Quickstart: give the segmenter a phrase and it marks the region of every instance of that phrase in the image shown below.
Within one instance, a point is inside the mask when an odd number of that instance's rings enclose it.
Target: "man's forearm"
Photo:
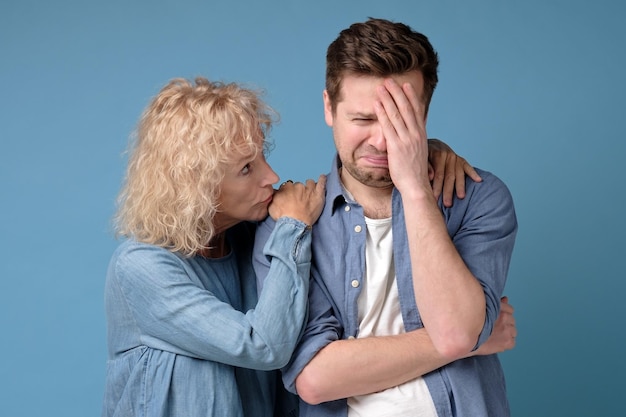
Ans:
[[[467,354],[475,345],[485,320],[485,298],[481,285],[469,270],[456,249],[448,234],[443,217],[432,195],[403,196],[413,277],[415,296],[423,322],[435,346],[442,355],[452,358]]]
[[[302,371],[296,381],[297,393],[304,401],[313,404],[377,392],[399,385],[423,375],[451,362],[438,353],[424,329],[420,329],[402,335],[333,341],[319,352]]]

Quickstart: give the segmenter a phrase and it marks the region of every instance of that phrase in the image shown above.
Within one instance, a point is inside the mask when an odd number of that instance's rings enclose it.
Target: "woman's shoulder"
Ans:
[[[113,253],[113,258],[122,259],[141,257],[147,257],[151,258],[156,257],[164,257],[176,256],[175,254],[165,248],[156,245],[145,243],[129,238],[120,243],[120,244]]]
[[[117,271],[125,270],[130,271],[139,269],[144,270],[150,270],[155,268],[159,268],[164,264],[177,264],[181,262],[181,257],[165,248],[158,246],[137,241],[133,239],[127,239],[120,244],[113,253],[109,264],[109,268]]]

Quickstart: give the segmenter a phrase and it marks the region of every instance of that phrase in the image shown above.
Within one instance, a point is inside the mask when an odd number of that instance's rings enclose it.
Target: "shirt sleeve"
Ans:
[[[257,283],[257,291],[261,295],[264,283],[268,276],[271,264],[271,259],[266,256],[264,249],[273,231],[276,227],[276,221],[268,216],[265,220],[259,223],[255,235],[255,239],[253,251],[253,266],[255,271]]]
[[[282,374],[283,382],[287,390],[297,394],[296,383],[296,379],[302,371],[318,352],[334,341],[340,340],[343,336],[343,327],[336,316],[336,312],[329,300],[329,296],[325,293],[324,286],[314,277],[311,282],[309,294],[309,313],[307,322],[305,326],[301,340],[299,341],[290,361],[282,370]]]
[[[264,292],[260,295],[256,308],[245,312],[238,311],[229,304],[218,299],[210,292],[192,282],[180,258],[164,249],[148,245],[136,245],[119,255],[112,268],[115,282],[134,321],[140,332],[143,344],[152,347],[202,359],[253,369],[268,370],[284,366],[290,357],[302,328],[307,309],[307,300],[311,258],[311,234],[304,223],[288,218],[281,218],[262,251],[270,262]]]
[[[476,348],[485,342],[490,335],[500,311],[500,299],[503,294],[518,226],[512,196],[504,183],[491,173],[480,171],[483,181],[479,183],[467,182],[468,193],[464,200],[455,201],[455,206],[444,210],[450,234],[456,247],[467,266],[481,284],[486,298],[486,318]]]
[[[296,378],[317,352],[330,343],[341,338],[343,333],[343,328],[336,316],[336,312],[329,300],[329,294],[327,294],[319,273],[313,264],[311,268],[311,280],[309,292],[309,309],[306,323],[303,332],[290,361],[282,370],[283,382],[288,391],[297,393],[295,385]],[[276,224],[270,217],[260,224],[257,229],[254,252],[254,266],[258,282],[259,291],[265,291],[264,286],[267,278],[270,265],[269,260],[261,250],[265,245]]]

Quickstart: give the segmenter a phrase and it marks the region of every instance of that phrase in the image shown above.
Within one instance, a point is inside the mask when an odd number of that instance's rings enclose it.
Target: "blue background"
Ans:
[[[99,416],[106,356],[102,292],[106,266],[116,243],[111,233],[110,220],[125,165],[124,152],[128,137],[146,103],[171,77],[200,75],[266,89],[266,100],[282,114],[282,121],[272,132],[276,147],[269,160],[282,178],[306,179],[328,171],[333,151],[331,132],[323,122],[322,99],[325,49],[343,27],[371,16],[401,20],[428,35],[441,56],[440,82],[429,113],[428,136],[443,138],[475,165],[496,173],[509,185],[516,202],[520,228],[506,291],[515,307],[520,335],[516,350],[502,354],[514,416],[622,416],[626,368],[624,332],[626,277],[622,263],[626,254],[624,204],[626,26],[625,9],[621,1],[527,0],[428,1],[316,0],[238,1],[2,0],[0,7],[0,175],[1,186],[0,255],[0,413],[4,416]]]

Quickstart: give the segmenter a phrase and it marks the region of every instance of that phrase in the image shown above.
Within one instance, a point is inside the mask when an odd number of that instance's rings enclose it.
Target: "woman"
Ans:
[[[281,416],[281,405],[274,400],[283,390],[275,370],[286,364],[297,341],[306,312],[310,259],[311,227],[322,211],[325,177],[303,184],[286,182],[275,192],[273,186],[279,178],[265,160],[266,137],[275,115],[253,92],[233,84],[214,83],[199,77],[194,83],[181,79],[171,80],[150,103],[140,120],[137,138],[131,150],[125,184],[120,194],[116,225],[118,234],[127,238],[112,256],[105,285],[105,304],[107,320],[108,356],[103,416]],[[269,215],[279,222],[264,251],[271,260],[271,270],[259,297],[250,258],[256,222]],[[467,164],[461,158],[450,160],[451,150],[438,148],[438,166],[448,159],[449,170],[457,171]]]

